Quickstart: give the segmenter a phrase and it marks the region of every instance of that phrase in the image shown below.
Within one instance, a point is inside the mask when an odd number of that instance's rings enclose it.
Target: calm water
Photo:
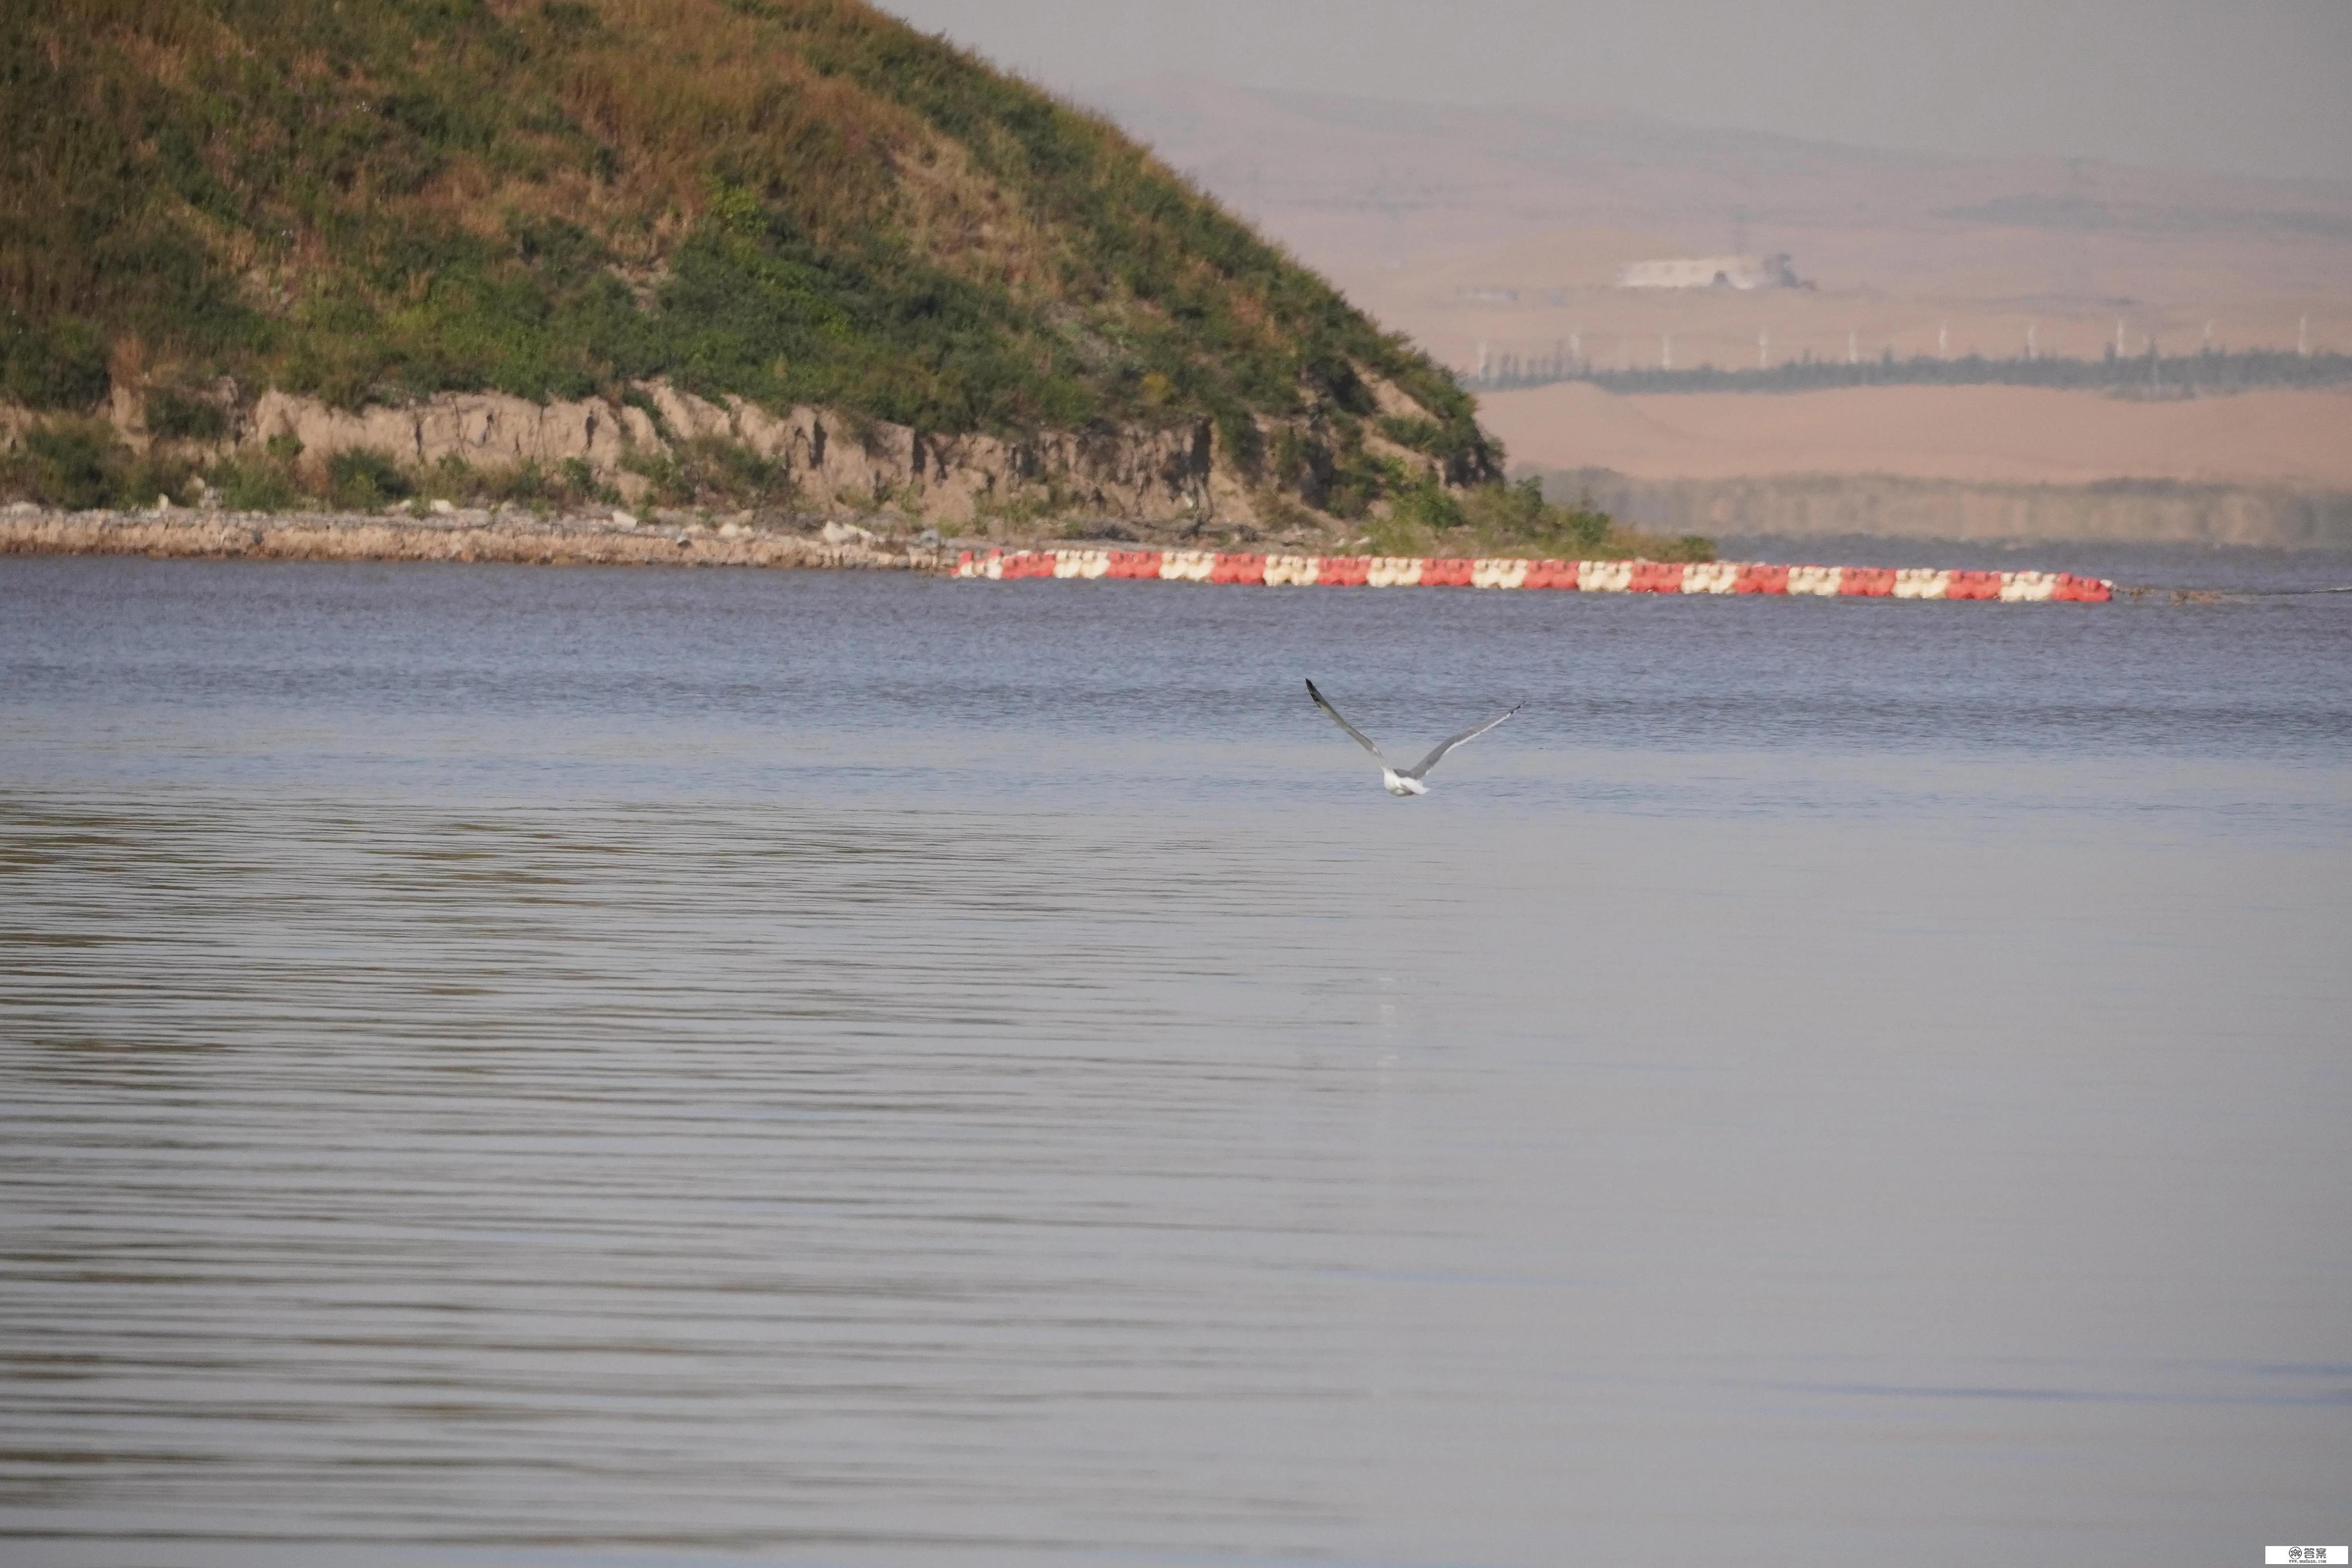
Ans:
[[[2352,598],[2092,608],[952,583],[836,574],[8,560],[0,582],[0,1562],[22,1564],[1392,1563],[2220,1563],[2352,1530]],[[1309,673],[1402,752],[1506,700],[1529,706],[1402,803],[1303,699]],[[2343,582],[2341,560],[2052,561],[2143,581]]]

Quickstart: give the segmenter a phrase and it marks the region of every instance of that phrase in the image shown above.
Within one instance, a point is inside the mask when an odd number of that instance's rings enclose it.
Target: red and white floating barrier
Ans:
[[[962,553],[954,574],[961,579],[1102,578],[1280,586],[1450,586],[1638,594],[1810,595],[2033,602],[2106,603],[2114,593],[2111,580],[2039,572],[1980,572],[1749,563],[1376,557],[1076,549]]]

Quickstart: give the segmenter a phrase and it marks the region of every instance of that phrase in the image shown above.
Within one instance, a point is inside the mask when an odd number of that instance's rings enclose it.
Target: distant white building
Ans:
[[[1787,253],[1770,256],[1738,256],[1638,261],[1621,267],[1616,277],[1617,287],[1630,289],[1697,289],[1717,288],[1744,290],[1801,287]]]

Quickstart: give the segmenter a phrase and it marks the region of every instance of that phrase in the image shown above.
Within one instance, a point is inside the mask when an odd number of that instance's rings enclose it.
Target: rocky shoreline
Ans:
[[[564,565],[674,565],[929,571],[952,570],[960,545],[927,531],[915,537],[890,537],[836,521],[805,532],[787,523],[751,519],[639,521],[625,511],[542,517],[518,508],[457,510],[423,515],[332,513],[246,513],[209,510],[65,511],[20,503],[0,509],[0,554],[101,554],[181,558],[288,561],[496,563]]]

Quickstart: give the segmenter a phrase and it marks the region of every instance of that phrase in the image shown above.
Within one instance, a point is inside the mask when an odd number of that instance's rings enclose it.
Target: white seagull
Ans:
[[[1383,784],[1388,793],[1399,798],[1426,795],[1429,791],[1423,777],[1453,750],[1488,731],[1514,715],[1524,704],[1517,705],[1482,724],[1444,739],[1414,766],[1400,771],[1388,763],[1377,744],[1346,720],[1309,679],[1305,684],[1312,700],[1339,727],[1373,755],[1381,765]]]

